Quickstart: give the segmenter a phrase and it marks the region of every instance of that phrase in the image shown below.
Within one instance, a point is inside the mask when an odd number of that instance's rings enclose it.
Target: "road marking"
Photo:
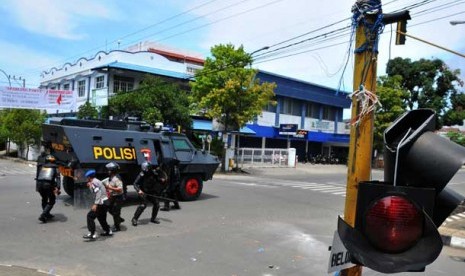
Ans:
[[[269,188],[286,187],[297,189],[306,190],[310,190],[315,192],[319,192],[339,196],[346,197],[346,186],[333,185],[326,183],[307,182],[285,181],[280,180],[276,179],[263,179],[263,182],[246,182],[226,181],[232,184],[235,184],[252,187],[265,187]],[[330,183],[336,183],[335,181]]]
[[[290,186],[294,188],[299,188],[306,189],[314,187],[321,187],[322,184],[315,184],[311,185],[296,185]]]
[[[248,183],[244,182],[231,182],[233,183],[246,186],[255,186],[269,188],[276,188],[277,186],[270,185],[266,184]]]
[[[321,190],[321,192],[325,193],[329,193],[343,190],[340,188],[332,188],[334,189]]]
[[[314,188],[311,190],[316,191],[321,191],[330,190],[334,190],[334,189],[338,190],[342,189],[340,187],[328,186],[324,186],[322,187]]]

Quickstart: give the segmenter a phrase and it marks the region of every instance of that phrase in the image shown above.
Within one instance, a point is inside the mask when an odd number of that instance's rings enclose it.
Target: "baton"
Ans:
[[[159,199],[172,202],[176,202],[177,200],[172,199],[160,196],[153,195],[145,193],[144,194],[143,196],[148,196]]]

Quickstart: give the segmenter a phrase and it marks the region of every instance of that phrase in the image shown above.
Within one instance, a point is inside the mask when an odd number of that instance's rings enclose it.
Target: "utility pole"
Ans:
[[[354,75],[352,105],[351,123],[348,166],[348,170],[344,219],[351,226],[355,226],[355,219],[358,189],[358,183],[361,181],[369,181],[371,177],[371,166],[373,139],[374,108],[377,103],[377,99],[375,94],[376,86],[377,56],[377,47],[381,23],[379,19],[382,14],[381,5],[381,1],[376,1],[358,0],[352,8],[353,14],[353,22],[355,29],[355,46]],[[355,266],[341,271],[341,275],[353,276],[362,274],[362,266]]]

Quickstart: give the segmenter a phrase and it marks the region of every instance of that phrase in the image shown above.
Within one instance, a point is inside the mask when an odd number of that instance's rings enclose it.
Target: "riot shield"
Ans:
[[[86,183],[85,182],[83,183],[75,183],[74,188],[74,209],[89,209],[93,203],[94,199],[93,195],[90,189],[88,188]]]

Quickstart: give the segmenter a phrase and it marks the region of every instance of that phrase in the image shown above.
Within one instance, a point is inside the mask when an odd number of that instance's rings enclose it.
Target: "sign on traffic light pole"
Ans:
[[[352,256],[352,261],[383,273],[393,273],[411,271],[422,271],[439,256],[443,246],[440,235],[437,229],[456,207],[463,201],[464,197],[445,187],[465,162],[465,148],[434,133],[436,120],[435,111],[428,109],[419,109],[405,113],[394,122],[384,133],[385,149],[384,157],[385,163],[384,181],[364,181],[359,183],[355,223],[354,228],[339,217],[338,224],[338,232],[342,242]]]

